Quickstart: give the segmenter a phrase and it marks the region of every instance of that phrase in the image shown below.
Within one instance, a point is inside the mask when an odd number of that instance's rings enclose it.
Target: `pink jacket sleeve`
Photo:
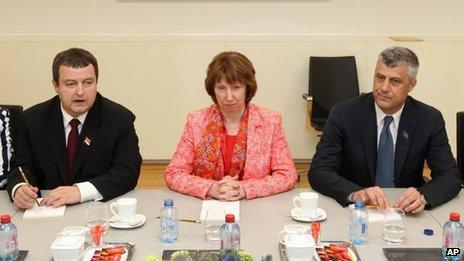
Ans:
[[[205,199],[209,190],[216,181],[206,179],[193,175],[193,166],[195,149],[194,144],[194,138],[191,114],[189,114],[187,118],[187,122],[184,128],[184,130],[176,151],[172,158],[170,163],[166,169],[165,174],[166,185],[172,190],[185,194],[191,195],[200,198]]]
[[[246,192],[247,199],[267,196],[279,193],[293,189],[297,181],[297,175],[292,157],[287,143],[282,125],[281,114],[277,114],[273,123],[274,126],[266,126],[266,133],[269,131],[270,127],[273,128],[270,153],[270,168],[269,172],[260,174],[248,173],[244,173],[245,176],[250,176],[257,175],[256,178],[248,178],[243,180],[242,183]],[[266,154],[266,148],[263,148],[260,155]],[[262,160],[261,164],[265,161],[266,160]]]

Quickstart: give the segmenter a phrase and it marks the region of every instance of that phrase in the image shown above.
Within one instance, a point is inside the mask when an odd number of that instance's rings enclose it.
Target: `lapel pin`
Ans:
[[[406,131],[403,131],[403,134],[402,134],[405,139],[408,139],[409,135],[408,134]]]
[[[85,144],[88,146],[90,146],[91,142],[91,139],[89,137],[85,137],[84,141],[84,145]]]

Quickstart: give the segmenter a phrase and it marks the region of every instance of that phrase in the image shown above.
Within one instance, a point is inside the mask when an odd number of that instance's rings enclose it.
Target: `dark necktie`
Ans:
[[[71,185],[72,179],[72,174],[73,164],[75,152],[76,147],[79,134],[78,131],[79,120],[77,119],[72,119],[69,124],[71,125],[71,130],[68,136],[67,146],[66,151],[67,166],[66,172],[67,170],[67,185]]]
[[[393,141],[392,136],[389,129],[389,126],[393,119],[393,116],[385,116],[384,121],[384,125],[380,135],[377,157],[376,180],[376,185],[383,187],[390,188],[394,187],[394,152]]]

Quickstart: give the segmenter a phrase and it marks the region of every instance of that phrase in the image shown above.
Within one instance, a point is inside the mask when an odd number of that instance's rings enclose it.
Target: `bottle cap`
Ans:
[[[355,201],[355,207],[358,208],[363,208],[364,206],[364,202],[360,200],[356,200],[358,201]]]
[[[10,223],[11,221],[11,216],[7,214],[3,214],[5,215],[1,215],[0,218],[1,223]]]
[[[451,212],[449,218],[451,221],[459,221],[460,219],[460,214],[457,212]]]
[[[173,200],[171,199],[165,199],[164,202],[164,206],[173,206]]]
[[[225,217],[225,221],[229,223],[234,222],[235,222],[235,218],[233,214],[227,214]]]
[[[428,236],[432,236],[434,233],[435,232],[431,229],[426,228],[425,230],[424,228],[424,234]]]

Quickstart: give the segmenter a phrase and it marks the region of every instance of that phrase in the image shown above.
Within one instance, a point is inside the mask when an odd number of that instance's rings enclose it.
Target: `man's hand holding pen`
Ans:
[[[29,182],[24,171],[23,170],[21,166],[18,166],[18,169],[25,183],[25,184],[21,185],[14,193],[14,204],[18,207],[24,209],[33,207],[35,202],[39,206],[41,205],[37,199],[38,195],[37,196],[38,191],[39,191],[37,187],[33,187]]]
[[[38,191],[39,191],[37,187],[33,187],[26,184],[22,184],[15,192],[14,197],[14,204],[19,208],[23,209],[27,209],[31,208],[36,204],[38,195]]]

